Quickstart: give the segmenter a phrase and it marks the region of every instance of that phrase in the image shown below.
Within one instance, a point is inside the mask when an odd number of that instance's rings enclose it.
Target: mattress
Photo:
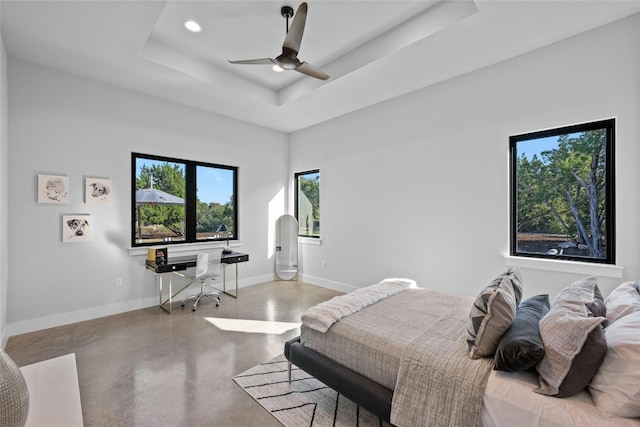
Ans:
[[[342,319],[336,323],[324,334],[303,326],[301,330],[301,343],[307,347],[368,378],[392,390],[395,389],[400,360],[404,348],[425,330],[424,325],[431,324],[441,317],[454,300],[450,299],[450,294],[421,288],[412,288],[387,298]]]
[[[573,396],[566,398],[559,398],[538,394],[533,391],[538,387],[538,375],[534,372],[506,372],[492,371],[488,379],[483,400],[483,406],[481,412],[481,426],[486,427],[509,427],[523,424],[524,419],[527,427],[582,427],[587,426],[610,427],[640,427],[640,419],[632,418],[609,417],[601,413],[594,405],[590,395],[587,391],[583,391]]]

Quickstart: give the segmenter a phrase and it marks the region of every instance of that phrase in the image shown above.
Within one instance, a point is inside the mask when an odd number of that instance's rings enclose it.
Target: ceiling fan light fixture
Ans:
[[[275,64],[272,66],[272,70],[275,72],[282,72],[285,70],[279,66],[280,65]]]
[[[189,31],[196,33],[200,32],[202,31],[202,27],[196,21],[192,20],[187,20],[184,24],[185,28]]]

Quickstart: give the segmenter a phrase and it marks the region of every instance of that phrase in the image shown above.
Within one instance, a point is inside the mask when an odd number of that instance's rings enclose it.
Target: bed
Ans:
[[[470,358],[467,328],[471,309],[477,302],[478,297],[460,296],[407,285],[379,298],[367,298],[366,302],[343,301],[329,310],[334,319],[320,329],[303,317],[301,335],[285,343],[285,355],[289,362],[299,367],[386,422],[401,426],[418,425],[466,425],[501,426],[522,425],[522,419],[529,426],[581,426],[586,424],[604,426],[640,426],[640,419],[605,414],[595,405],[590,393],[585,389],[568,397],[561,398],[535,393],[541,384],[536,370],[516,372],[495,371],[492,357]],[[640,314],[640,293],[638,300]]]

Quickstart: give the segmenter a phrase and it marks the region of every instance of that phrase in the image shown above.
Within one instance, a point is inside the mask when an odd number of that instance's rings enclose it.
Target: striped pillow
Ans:
[[[492,281],[476,298],[470,314],[467,329],[469,354],[472,359],[476,359],[493,355],[502,336],[512,324],[522,296],[522,277],[518,267],[512,267]]]

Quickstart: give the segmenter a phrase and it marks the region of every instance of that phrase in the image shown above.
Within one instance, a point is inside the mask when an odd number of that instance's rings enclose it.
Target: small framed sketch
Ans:
[[[82,242],[88,242],[93,240],[93,232],[94,224],[91,215],[85,214],[78,214],[74,215],[62,215],[62,237],[63,243]]]
[[[111,200],[112,187],[112,183],[111,179],[93,178],[86,177],[85,180],[85,202],[88,204],[110,204]]]
[[[38,203],[68,203],[70,198],[69,191],[69,176],[49,175],[42,175],[38,175]]]

